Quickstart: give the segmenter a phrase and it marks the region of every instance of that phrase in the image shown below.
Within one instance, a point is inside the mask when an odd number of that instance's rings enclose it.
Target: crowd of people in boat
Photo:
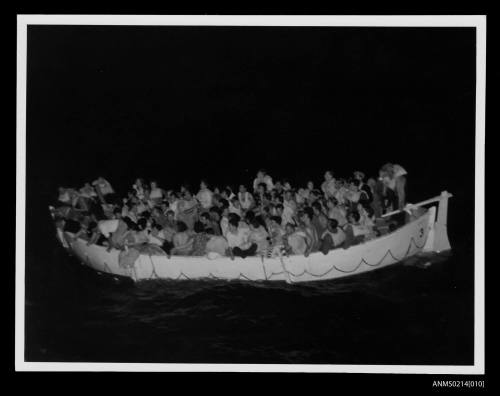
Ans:
[[[211,187],[207,181],[201,181],[197,192],[193,193],[185,184],[177,191],[164,189],[154,180],[147,182],[140,178],[135,181],[124,197],[119,197],[109,181],[102,177],[77,189],[60,187],[57,202],[52,209],[58,231],[71,240],[78,238],[86,240],[88,245],[96,244],[119,250],[132,261],[141,253],[212,257],[227,256],[231,257],[295,255],[307,255],[320,251],[326,254],[332,249],[345,248],[377,237],[391,231],[397,225],[381,219],[382,214],[404,208],[406,172],[399,164],[386,164],[380,169],[378,177],[366,179],[364,172],[356,171],[349,179],[337,178],[332,171],[325,171],[323,182],[318,186],[310,180],[305,187],[295,188],[287,180],[275,180],[264,170],[259,170],[250,187],[242,184],[235,190],[228,186],[224,188]]]

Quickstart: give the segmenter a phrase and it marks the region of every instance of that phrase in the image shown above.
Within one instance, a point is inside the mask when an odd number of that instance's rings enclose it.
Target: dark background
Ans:
[[[141,27],[31,26],[28,31],[26,266],[26,358],[31,361],[106,361],[411,364],[472,364],[473,331],[475,92],[475,30],[471,28]],[[298,186],[311,179],[319,183],[326,168],[345,178],[358,169],[372,177],[385,162],[400,163],[408,172],[408,200],[414,202],[435,196],[445,189],[453,193],[449,208],[448,229],[454,258],[433,264],[428,271],[402,265],[335,282],[310,285],[255,285],[234,283],[146,285],[123,291],[97,281],[97,275],[78,272],[56,243],[47,207],[56,197],[58,185],[78,187],[102,174],[123,194],[137,176],[158,179],[164,188],[178,188],[181,182],[191,182],[196,192],[200,178],[207,178],[217,185],[251,183],[259,167],[265,167],[274,178],[286,177]]]
[[[444,189],[457,193],[472,193],[474,174],[475,29],[446,28],[315,28],[291,27],[152,27],[30,26],[28,34],[27,161],[28,173],[28,200],[40,191],[53,193],[58,185],[79,186],[103,174],[121,191],[127,188],[135,177],[158,178],[165,188],[178,188],[180,182],[189,181],[197,190],[199,178],[206,177],[215,184],[251,182],[258,167],[265,167],[273,177],[287,177],[297,184],[312,179],[320,183],[325,169],[331,168],[338,176],[349,176],[356,168],[374,176],[384,162],[400,163],[409,171],[410,198],[426,198]],[[426,189],[412,188],[411,178],[426,181]]]

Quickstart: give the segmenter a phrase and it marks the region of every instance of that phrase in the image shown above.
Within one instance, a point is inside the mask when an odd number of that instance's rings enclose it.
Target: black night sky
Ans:
[[[28,200],[37,193],[54,194],[58,185],[79,186],[102,173],[122,192],[136,176],[159,179],[164,188],[176,188],[185,180],[197,188],[199,179],[205,177],[216,184],[250,182],[258,168],[265,167],[273,177],[287,177],[295,183],[304,183],[310,179],[320,182],[325,169],[331,168],[338,176],[350,176],[352,171],[360,169],[373,176],[384,162],[400,163],[409,171],[409,198],[425,199],[444,189],[454,192],[464,189],[472,195],[474,179],[475,31],[470,28],[187,27],[31,26],[28,31],[27,161],[28,173]]]

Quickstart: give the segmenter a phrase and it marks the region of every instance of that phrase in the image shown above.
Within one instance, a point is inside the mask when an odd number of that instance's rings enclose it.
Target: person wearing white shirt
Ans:
[[[257,173],[257,177],[254,179],[253,184],[253,188],[255,192],[258,188],[259,184],[264,183],[266,186],[267,191],[271,191],[274,187],[274,185],[272,179],[269,175],[267,175],[265,170],[261,170]]]
[[[196,198],[199,202],[203,210],[208,210],[212,207],[213,203],[213,192],[209,189],[207,184],[205,181],[201,181],[200,185],[200,189],[197,195],[196,194]]]
[[[331,171],[326,171],[324,177],[324,181],[321,186],[321,189],[327,199],[335,196],[336,190],[336,181]]]
[[[153,204],[149,206],[153,206],[161,204],[162,200],[163,200],[164,194],[163,190],[159,187],[157,182],[155,181],[151,181],[150,184],[151,189],[149,195],[149,200]]]
[[[244,185],[240,185],[239,187],[238,198],[239,201],[241,206],[244,210],[247,210],[251,208],[254,203],[253,196],[249,193]]]
[[[242,208],[239,199],[236,197],[235,197],[230,201],[229,208],[229,212],[237,214],[240,217],[242,217]]]
[[[248,256],[256,255],[257,248],[257,244],[253,243],[249,240],[250,234],[249,228],[239,227],[239,221],[236,219],[229,220],[228,230],[226,236],[230,249],[232,256],[236,256],[244,258]]]

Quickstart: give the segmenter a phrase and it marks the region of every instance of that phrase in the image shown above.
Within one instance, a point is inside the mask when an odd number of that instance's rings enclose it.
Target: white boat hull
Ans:
[[[105,247],[94,245],[87,246],[86,241],[78,239],[70,243],[68,250],[78,257],[83,263],[98,271],[131,278],[135,281],[155,279],[212,279],[235,280],[304,282],[333,279],[362,273],[391,265],[423,251],[433,251],[436,212],[433,206],[422,216],[391,233],[373,240],[345,249],[340,248],[331,251],[326,255],[320,252],[314,253],[308,256],[292,256],[279,258],[264,258],[258,257],[236,258],[232,261],[228,256],[210,260],[206,257],[176,256],[170,257],[141,255],[132,268],[119,267],[118,250],[107,252]]]

